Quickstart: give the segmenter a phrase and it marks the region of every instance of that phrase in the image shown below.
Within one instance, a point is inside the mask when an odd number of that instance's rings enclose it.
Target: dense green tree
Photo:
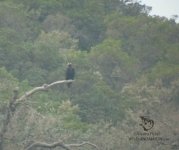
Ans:
[[[91,54],[91,61],[94,62],[95,62],[96,70],[96,71],[100,71],[99,72],[107,83],[113,87],[118,89],[118,90],[124,85],[122,84],[130,81],[135,78],[138,73],[138,60],[133,57],[128,55],[126,52],[122,51],[121,44],[121,43],[119,40],[107,39],[100,44],[93,48],[92,47]]]

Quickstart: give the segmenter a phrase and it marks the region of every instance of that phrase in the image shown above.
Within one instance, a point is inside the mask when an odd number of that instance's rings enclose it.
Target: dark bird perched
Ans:
[[[70,62],[69,64],[68,62],[68,66],[66,70],[66,80],[74,80],[75,74],[75,70]],[[71,84],[72,84],[72,82],[68,82],[70,83],[67,83],[68,88],[70,88]]]

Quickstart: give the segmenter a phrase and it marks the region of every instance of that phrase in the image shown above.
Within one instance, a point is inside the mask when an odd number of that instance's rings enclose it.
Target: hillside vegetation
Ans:
[[[23,150],[34,141],[40,141],[50,143],[56,142],[60,139],[67,143],[79,143],[83,141],[89,141],[96,144],[101,150],[168,150],[172,148],[173,144],[179,145],[179,47],[179,24],[175,20],[157,16],[148,16],[152,8],[132,0],[0,0],[0,132],[5,118],[7,105],[12,98],[15,87],[19,87],[19,95],[23,95],[27,91],[35,87],[65,79],[65,72],[68,62],[72,63],[76,71],[76,76],[71,88],[67,88],[66,84],[57,85],[45,92],[40,92],[35,94],[29,98],[17,108],[8,127],[5,137],[3,150]],[[133,136],[135,132],[144,132],[142,128],[139,124],[141,123],[140,116],[149,116],[155,123],[151,132],[160,132],[160,136],[169,138],[169,141],[130,141],[129,137]],[[83,150],[90,150],[94,148],[86,146]]]

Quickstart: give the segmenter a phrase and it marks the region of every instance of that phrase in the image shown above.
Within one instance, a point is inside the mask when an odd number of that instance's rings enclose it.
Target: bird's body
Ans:
[[[66,71],[66,80],[74,80],[75,74],[75,69],[73,68],[71,63],[69,63],[67,68]],[[70,82],[66,84],[68,85],[66,86],[70,87],[72,83]]]

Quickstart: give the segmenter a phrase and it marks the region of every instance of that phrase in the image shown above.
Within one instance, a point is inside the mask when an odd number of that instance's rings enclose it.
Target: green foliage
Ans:
[[[92,47],[91,58],[94,63],[95,61],[96,68],[102,75],[102,76],[104,79],[109,85],[112,84],[111,86],[121,88],[117,85],[123,85],[123,83],[128,82],[136,77],[136,76],[138,72],[138,60],[133,57],[128,55],[126,52],[122,51],[121,44],[121,42],[117,40],[109,39],[104,41],[100,44],[93,48]]]
[[[18,80],[16,79],[9,73],[7,71],[5,68],[0,68],[0,102],[2,107],[4,102],[5,103],[7,104],[8,102],[12,97],[14,88],[17,86],[18,86]]]
[[[123,16],[116,13],[110,15],[109,15],[108,15],[105,20],[105,24],[107,25],[106,35],[107,37],[111,37],[116,39],[120,38],[122,42],[122,47],[128,54],[133,56],[137,58],[140,62],[140,67],[143,71],[143,69],[147,69],[154,66],[158,61],[160,61],[165,58],[166,51],[172,49],[173,45],[176,41],[174,40],[169,41],[169,39],[174,39],[170,35],[169,29],[171,31],[175,30],[176,33],[178,31],[178,27],[174,24],[170,24],[167,20],[163,19],[155,18],[151,18],[144,15],[136,16],[138,17],[127,16]],[[177,39],[179,38],[178,37],[174,35]]]
[[[19,95],[20,96],[34,87],[65,79],[65,72],[68,62],[72,63],[76,71],[75,82],[73,82],[71,88],[67,88],[66,84],[53,87],[47,91],[36,93],[17,109],[7,132],[6,149],[23,149],[22,141],[26,142],[25,146],[32,140],[52,142],[60,138],[69,143],[74,141],[74,139],[85,140],[90,140],[98,145],[103,149],[111,149],[115,150],[122,149],[163,149],[163,147],[157,145],[138,143],[129,143],[128,139],[129,133],[137,129],[139,123],[136,118],[141,115],[145,114],[155,116],[158,121],[162,120],[169,123],[172,128],[177,127],[176,119],[178,116],[178,96],[179,52],[178,48],[179,34],[179,25],[173,20],[167,20],[167,18],[155,16],[156,17],[147,16],[151,8],[132,0],[65,0],[7,0],[0,2],[0,95],[0,129],[3,121],[6,106],[13,95],[13,90],[16,86],[20,86]],[[166,127],[161,127],[162,123],[154,128],[164,132]],[[166,148],[170,149],[170,145]]]
[[[37,40],[37,47],[38,49],[42,48],[39,46],[42,46],[47,49],[51,49],[58,52],[58,50],[60,51],[71,49],[76,49],[77,47],[77,43],[78,41],[74,39],[73,40],[67,32],[59,32],[57,29],[56,31],[52,31],[48,33],[42,32],[39,36]]]
[[[78,115],[76,114],[80,111],[78,106],[76,105],[77,106],[72,106],[71,102],[69,101],[62,101],[62,103],[59,107],[58,109],[58,113],[56,114],[59,114],[61,117],[63,121],[63,124],[64,128],[71,130],[78,130],[85,131],[87,128],[88,127],[87,124],[86,124],[82,122],[81,121]]]
[[[36,21],[35,20],[31,21],[30,19],[32,19],[31,16],[31,14],[28,14],[28,13],[22,4],[23,3],[18,4],[13,1],[3,1],[5,2],[0,2],[0,21],[1,19],[0,27],[3,28],[9,28],[16,31],[17,32],[17,36],[21,37],[21,39],[25,41],[25,40],[29,40],[33,39],[36,35],[35,31],[36,32],[38,32],[38,25]]]
[[[178,61],[179,56],[179,52],[178,47],[179,47],[177,43],[176,45],[174,45],[171,47],[167,49],[166,56],[165,55],[167,62],[168,62],[172,64],[177,64],[175,65],[179,64],[179,59]]]
[[[149,78],[154,79],[152,80],[156,79],[160,79],[164,82],[168,84],[172,81],[172,80],[177,78],[179,73],[179,65],[172,64],[161,62],[159,62],[154,68],[153,66],[151,73],[149,74]]]
[[[75,32],[75,26],[70,22],[72,22],[70,18],[60,13],[53,15],[48,15],[47,17],[42,24],[42,26],[43,30],[47,32],[56,31],[58,30],[60,32],[67,32],[66,35],[67,33],[74,34]]]

